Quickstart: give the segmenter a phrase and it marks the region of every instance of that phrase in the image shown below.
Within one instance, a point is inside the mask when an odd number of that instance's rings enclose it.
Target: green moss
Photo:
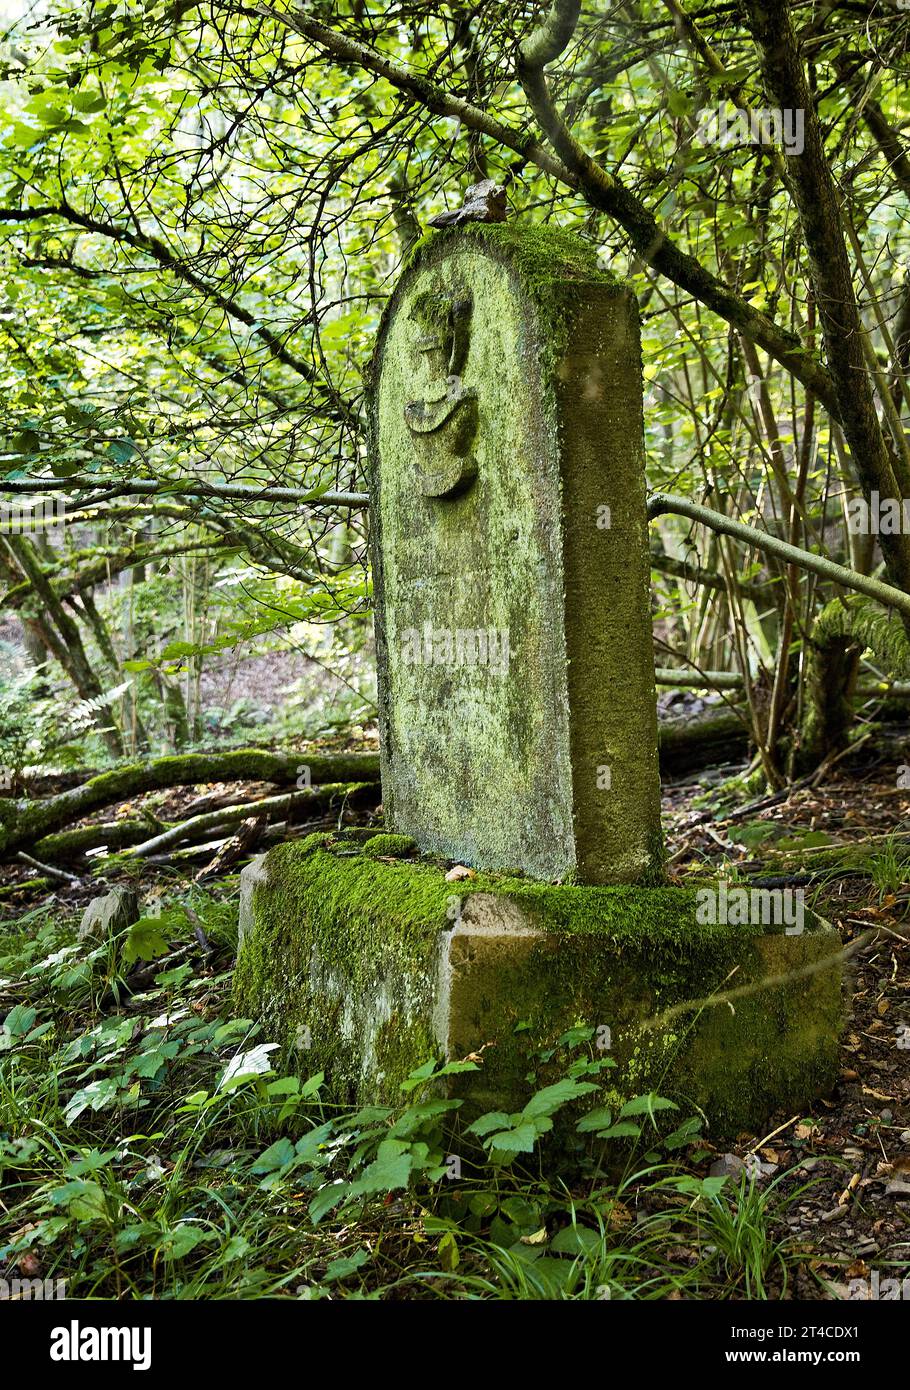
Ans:
[[[369,838],[364,845],[363,852],[369,856],[376,857],[404,858],[414,854],[418,848],[416,842],[411,836],[387,833],[377,833]]]
[[[0,852],[5,846],[9,835],[17,825],[16,803],[11,798],[0,798]]]
[[[411,1066],[398,1073],[391,1066],[393,1018],[429,1017],[438,933],[445,925],[450,888],[439,871],[428,867],[382,864],[364,853],[339,855],[324,848],[331,837],[315,834],[298,843],[279,846],[267,856],[268,884],[257,887],[252,901],[256,928],[248,934],[238,960],[233,988],[238,1009],[263,1021],[270,1037],[283,1045],[286,1058],[305,1070],[329,1070],[332,1095],[342,1103],[361,1090],[365,1076],[383,1097],[393,1098]],[[383,1039],[383,1059],[376,1056],[379,1034]],[[301,1036],[310,1039],[311,1047],[300,1048]]]
[[[315,835],[301,844],[280,846],[267,859],[268,879],[254,894],[254,926],[245,939],[236,972],[234,1001],[241,1013],[262,1019],[267,1033],[306,1071],[326,1070],[331,1097],[342,1103],[395,1101],[403,1078],[430,1056],[484,1051],[483,1072],[453,1081],[468,1114],[487,1108],[519,1108],[527,1098],[528,1049],[551,1048],[570,1026],[609,1027],[616,1063],[608,1082],[628,1097],[652,1089],[706,1110],[721,1133],[760,1122],[775,1105],[804,1103],[834,1079],[840,1006],[836,970],[824,969],[717,1006],[703,1002],[722,989],[813,965],[838,945],[832,930],[814,926],[798,938],[755,925],[697,924],[696,889],[556,886],[507,875],[479,875],[456,894],[439,866],[425,861],[397,864],[324,848]],[[554,1077],[540,1066],[538,1085]]]
[[[873,841],[814,848],[808,854],[804,848],[787,851],[775,851],[773,846],[761,849],[765,872],[802,870],[836,877],[848,873],[872,875],[884,854],[890,855],[897,866],[910,866],[910,843],[891,838],[886,843]]]
[[[824,608],[813,626],[812,645],[815,650],[821,652],[833,641],[846,638],[861,651],[867,648],[872,650],[879,662],[895,675],[904,676],[910,675],[910,642],[899,614],[892,610],[888,610],[864,597],[852,596],[845,599],[837,599]]]
[[[593,281],[614,286],[620,291],[629,284],[600,266],[595,248],[573,232],[551,226],[534,227],[516,220],[498,224],[468,223],[458,228],[442,229],[423,238],[413,249],[408,261],[408,269],[416,268],[439,254],[447,254],[452,241],[463,244],[466,240],[476,241],[486,250],[507,260],[520,275],[526,287],[532,291],[555,280],[576,277],[588,283]]]

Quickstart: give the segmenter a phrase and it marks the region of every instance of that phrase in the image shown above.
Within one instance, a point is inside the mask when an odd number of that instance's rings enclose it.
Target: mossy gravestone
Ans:
[[[412,836],[422,849],[481,867],[519,869],[541,878],[600,884],[647,881],[660,871],[660,801],[646,526],[640,352],[636,303],[576,238],[558,231],[478,225],[435,237],[401,280],[385,317],[376,352],[372,394],[371,503],[384,805],[389,828]]]
[[[575,238],[553,230],[471,225],[434,235],[413,257],[382,321],[371,384],[372,522],[386,832],[369,838],[318,835],[279,846],[244,872],[235,1006],[263,1023],[264,1035],[297,1048],[300,1069],[325,1072],[330,1098],[342,1103],[401,1102],[401,1081],[433,1056],[483,1055],[482,1069],[451,1080],[473,1109],[520,1111],[528,1097],[527,1072],[555,1080],[559,1037],[579,1026],[615,1059],[610,1104],[653,1089],[702,1108],[718,1136],[758,1124],[777,1107],[799,1108],[835,1080],[840,1006],[838,935],[808,912],[798,935],[781,922],[700,913],[696,890],[662,886],[655,700],[649,607],[638,329],[634,302]],[[452,859],[471,865],[472,877],[445,875]],[[545,1047],[550,1070],[527,1055]]]

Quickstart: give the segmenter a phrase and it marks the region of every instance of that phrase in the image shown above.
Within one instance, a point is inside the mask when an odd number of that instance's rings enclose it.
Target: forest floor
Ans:
[[[339,1219],[311,1225],[306,1214],[314,1174],[296,1191],[290,1168],[283,1187],[269,1157],[301,1121],[299,1094],[270,1079],[219,1103],[225,1064],[239,1038],[230,1019],[229,988],[236,929],[237,874],[193,885],[206,856],[130,871],[148,912],[163,909],[169,948],[131,995],[118,990],[111,963],[74,939],[85,903],[110,883],[101,864],[78,884],[39,889],[28,866],[6,866],[0,879],[0,1018],[8,1009],[5,1048],[18,1061],[0,1091],[0,1275],[63,1272],[88,1296],[290,1296],[476,1297],[827,1298],[876,1297],[874,1281],[910,1277],[910,855],[907,848],[907,791],[894,758],[857,753],[819,783],[735,806],[722,792],[731,769],[716,769],[663,789],[670,872],[679,879],[698,867],[741,882],[803,885],[808,905],[837,925],[846,946],[869,934],[850,962],[839,1081],[834,1093],[803,1112],[770,1116],[762,1134],[743,1134],[721,1151],[703,1137],[662,1165],[648,1164],[613,1188],[587,1174],[568,1185],[540,1167],[475,1176],[467,1189],[472,1216],[465,1225],[429,1191],[389,1192]],[[118,812],[178,820],[204,798],[246,799],[257,790],[240,784],[152,793]],[[374,819],[376,809],[337,806],[321,819],[288,830]],[[306,1123],[326,1122],[321,1107]],[[100,1034],[117,1042],[104,1052]]]

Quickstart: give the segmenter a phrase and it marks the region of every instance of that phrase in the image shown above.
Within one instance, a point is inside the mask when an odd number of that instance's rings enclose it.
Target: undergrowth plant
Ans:
[[[344,1110],[327,1101],[324,1077],[276,1073],[278,1049],[251,1021],[230,1016],[231,929],[237,901],[220,891],[159,905],[161,911],[107,941],[76,941],[73,926],[44,911],[27,915],[0,938],[0,1273],[27,1272],[65,1283],[69,1296],[113,1298],[399,1297],[604,1299],[720,1295],[765,1296],[785,1275],[790,1253],[775,1232],[783,1199],[777,1190],[694,1176],[688,1159],[701,1144],[699,1117],[678,1120],[675,1101],[652,1094],[604,1105],[604,1083],[614,1062],[594,1053],[591,1029],[574,1028],[530,1062],[562,1068],[557,1080],[534,1087],[519,1112],[492,1111],[459,1126],[460,1100],[444,1093],[446,1079],[477,1069],[478,1062],[429,1059],[404,1082],[399,1104]],[[576,1151],[570,1167],[560,1162],[561,1145],[574,1132]],[[189,924],[202,928],[204,951]]]

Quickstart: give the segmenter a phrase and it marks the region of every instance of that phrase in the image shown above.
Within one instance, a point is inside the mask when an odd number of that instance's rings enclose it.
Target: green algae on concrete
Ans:
[[[598,267],[594,252],[575,236],[550,228],[474,225],[428,237],[416,249],[384,315],[371,374],[371,513],[384,801],[389,828],[414,837],[421,848],[482,868],[519,869],[541,878],[600,884],[657,881],[662,862],[642,431],[641,364],[637,311],[631,291]]]
[[[608,1073],[609,1087],[626,1097],[655,1089],[686,1106],[702,1107],[716,1137],[759,1125],[779,1106],[798,1108],[831,1087],[837,1075],[837,1040],[841,1018],[839,939],[831,927],[806,913],[805,931],[796,936],[757,925],[698,924],[695,889],[554,885],[490,874],[453,885],[435,862],[372,857],[349,840],[316,835],[279,847],[244,873],[247,904],[235,981],[235,1005],[244,1015],[261,1020],[269,1040],[280,1041],[301,1071],[326,1073],[329,1098],[343,1104],[399,1101],[401,1080],[432,1055],[459,1058],[482,1050],[482,1071],[453,1078],[452,1090],[467,1099],[466,1111],[520,1108],[527,1099],[528,1050],[550,1045],[576,1024],[608,1030],[616,1068]]]

